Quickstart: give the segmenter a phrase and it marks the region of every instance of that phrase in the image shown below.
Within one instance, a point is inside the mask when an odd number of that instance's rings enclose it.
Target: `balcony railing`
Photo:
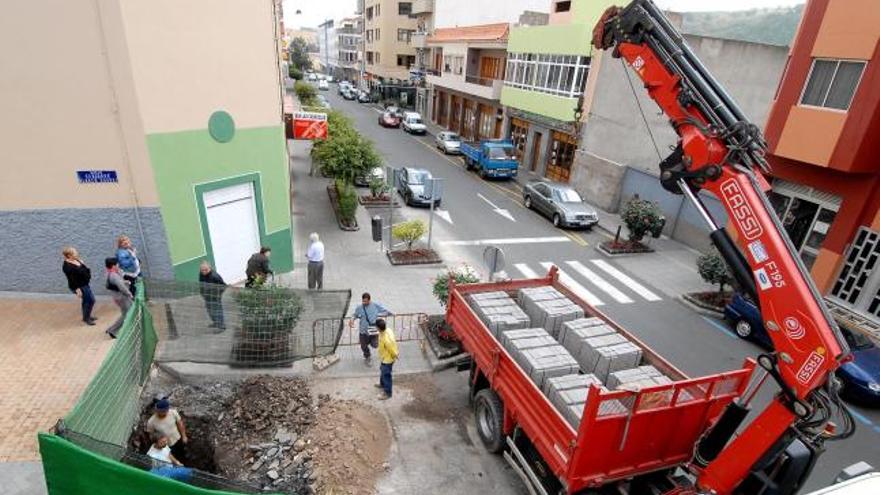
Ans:
[[[412,7],[411,14],[413,15],[426,14],[434,12],[434,0],[416,0],[412,3]]]
[[[465,77],[466,82],[490,87],[494,85],[495,81],[499,81],[499,79],[493,78],[486,78],[475,76],[471,76],[469,75]]]
[[[411,36],[411,44],[414,48],[419,49],[423,49],[427,47],[426,41],[428,34],[425,32],[414,32]]]

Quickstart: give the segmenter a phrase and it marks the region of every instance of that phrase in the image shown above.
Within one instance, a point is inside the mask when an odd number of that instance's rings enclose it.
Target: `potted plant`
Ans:
[[[266,284],[264,280],[257,280],[254,286],[236,292],[234,297],[240,314],[241,326],[234,335],[231,359],[233,366],[286,366],[292,364],[295,357],[292,339],[294,329],[299,319],[303,306],[301,298],[295,291],[272,284]]]
[[[621,213],[621,217],[629,232],[627,241],[620,241],[616,236],[614,240],[603,242],[599,248],[609,254],[624,254],[631,253],[652,252],[653,250],[642,242],[648,234],[657,239],[661,234],[666,221],[657,203],[641,199],[636,195],[625,204]]]
[[[725,286],[733,286],[733,278],[726,263],[717,250],[713,248],[712,250],[699,256],[696,261],[697,270],[702,279],[707,283],[719,286],[718,290],[688,293],[683,296],[686,302],[700,309],[706,310],[716,316],[723,314],[724,308],[730,301],[733,292],[725,290]]]

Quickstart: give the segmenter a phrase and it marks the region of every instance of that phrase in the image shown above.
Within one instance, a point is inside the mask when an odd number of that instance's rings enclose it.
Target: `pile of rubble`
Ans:
[[[254,490],[302,495],[320,493],[339,495],[373,493],[376,479],[383,471],[390,447],[390,430],[384,415],[363,403],[333,399],[323,394],[314,400],[307,382],[301,378],[254,376],[239,383],[221,382],[198,385],[168,384],[153,384],[147,395],[142,426],[151,412],[150,398],[169,395],[173,406],[179,410],[187,426],[189,439],[187,465],[251,485]],[[136,434],[132,440],[132,448],[143,451],[149,446]]]

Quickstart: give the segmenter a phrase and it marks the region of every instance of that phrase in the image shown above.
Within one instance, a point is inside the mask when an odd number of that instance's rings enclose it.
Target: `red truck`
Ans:
[[[697,440],[718,417],[729,403],[743,392],[755,363],[749,360],[742,369],[709,376],[690,378],[608,317],[581,299],[559,282],[557,268],[553,267],[546,278],[451,286],[446,318],[470,357],[470,384],[478,433],[489,451],[501,452],[534,493],[577,493],[583,490],[619,483],[633,494],[652,492],[641,491],[639,482],[654,485],[673,468],[691,459]],[[645,388],[638,392],[622,390],[603,392],[595,385],[591,387],[579,427],[575,430],[475,313],[467,299],[472,294],[502,291],[515,298],[518,289],[550,285],[583,309],[586,316],[598,317],[641,348],[644,361],[674,380],[671,384]],[[624,408],[602,408],[603,403],[623,404]]]

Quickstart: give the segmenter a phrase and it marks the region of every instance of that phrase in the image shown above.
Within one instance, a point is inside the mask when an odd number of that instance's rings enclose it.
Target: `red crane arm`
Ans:
[[[816,402],[812,394],[823,388],[849,351],[763,192],[770,187],[756,168],[767,169],[763,156],[765,145],[756,127],[748,122],[730,98],[696,58],[651,0],[636,0],[624,9],[611,7],[596,26],[593,43],[600,49],[614,48],[614,55],[623,58],[644,82],[645,89],[670,120],[679,137],[678,149],[661,164],[661,183],[672,192],[685,194],[695,205],[712,230],[712,237],[742,287],[755,297],[776,352],[766,356],[761,365],[777,380],[783,392],[729,444],[727,443],[739,423],[735,423],[714,453],[696,467],[698,489],[720,494],[732,493],[789,429],[812,414]],[[722,202],[739,245],[730,240],[729,234],[717,226],[699,199],[699,190],[708,191]]]

